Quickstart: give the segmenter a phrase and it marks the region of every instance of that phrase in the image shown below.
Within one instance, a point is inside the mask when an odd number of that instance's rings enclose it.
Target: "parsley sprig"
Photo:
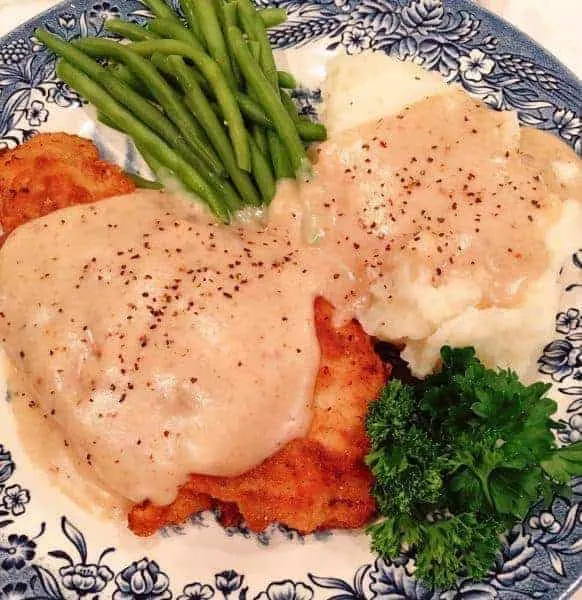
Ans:
[[[545,395],[551,386],[541,382],[525,387],[512,370],[488,370],[476,357],[473,348],[454,349],[444,346],[441,351],[442,370],[427,378],[417,387],[404,385],[397,380],[391,381],[370,408],[366,422],[372,449],[366,460],[375,477],[373,492],[381,518],[369,527],[373,549],[386,558],[396,558],[404,546],[415,552],[418,577],[433,586],[444,587],[453,585],[457,577],[482,578],[490,568],[500,547],[499,535],[526,516],[532,503],[542,498],[548,504],[556,493],[567,494],[570,478],[582,474],[582,441],[558,449],[553,432],[563,426],[552,419],[558,405]]]

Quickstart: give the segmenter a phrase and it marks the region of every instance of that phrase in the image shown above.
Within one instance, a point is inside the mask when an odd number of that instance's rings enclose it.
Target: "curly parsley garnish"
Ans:
[[[454,349],[442,347],[442,370],[414,387],[392,380],[370,408],[366,423],[372,449],[366,460],[376,478],[373,489],[381,519],[369,527],[373,549],[386,558],[396,558],[404,546],[415,552],[418,577],[431,585],[451,587],[459,576],[482,578],[491,567],[500,545],[499,535],[525,517],[532,503],[542,498],[549,503],[555,493],[567,494],[570,478],[582,474],[582,441],[559,449],[552,431],[563,426],[551,419],[558,406],[545,395],[551,385],[540,383],[524,386],[513,371],[487,369],[476,357],[473,348]]]

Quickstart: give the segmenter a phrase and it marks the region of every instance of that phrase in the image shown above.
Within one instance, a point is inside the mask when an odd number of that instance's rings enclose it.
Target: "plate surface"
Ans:
[[[70,500],[34,465],[19,441],[8,402],[0,402],[0,600],[61,600],[111,598],[118,600],[210,600],[214,597],[226,600],[398,600],[521,598],[552,599],[570,595],[582,577],[582,479],[574,483],[574,494],[569,500],[557,498],[548,511],[534,506],[528,519],[506,536],[496,563],[484,582],[460,581],[455,590],[428,590],[415,580],[410,556],[391,563],[374,559],[364,534],[337,532],[305,537],[279,526],[257,536],[242,528],[222,530],[210,515],[192,518],[186,525],[167,529],[148,541],[135,539],[118,524],[102,521]],[[314,114],[321,97],[319,89],[326,58],[339,48],[350,53],[383,51],[440,71],[448,80],[456,81],[495,108],[516,110],[522,123],[552,131],[582,155],[582,85],[577,78],[528,38],[489,13],[464,0],[318,0],[274,0],[290,12],[289,22],[272,33],[274,45],[285,50],[280,59],[289,62],[309,88],[294,91],[303,113]],[[95,138],[106,157],[136,167],[131,145],[102,137],[78,96],[55,77],[54,62],[33,37],[34,28],[42,24],[67,39],[82,35],[102,35],[104,19],[117,15],[141,22],[150,15],[140,2],[132,0],[84,0],[65,2],[0,40],[0,147],[14,147],[38,131],[62,130]],[[562,443],[582,439],[582,239],[572,241],[581,247],[565,260],[559,279],[563,294],[553,340],[549,340],[538,362],[540,376],[554,383],[553,396],[561,403]]]

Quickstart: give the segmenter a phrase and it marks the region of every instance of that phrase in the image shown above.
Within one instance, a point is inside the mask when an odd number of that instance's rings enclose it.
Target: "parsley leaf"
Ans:
[[[480,578],[487,573],[499,548],[499,536],[504,530],[525,517],[532,503],[542,497],[548,502],[555,493],[563,493],[572,476],[582,475],[582,441],[563,448],[556,447],[553,431],[561,426],[552,419],[558,405],[546,396],[550,386],[542,383],[524,386],[513,371],[487,369],[476,357],[473,348],[454,349],[446,346],[441,349],[442,369],[414,388],[393,379],[370,407],[366,423],[371,449],[366,461],[375,477],[373,491],[381,518],[369,527],[373,549],[386,558],[396,558],[404,545],[416,552],[417,576],[429,584],[444,587],[452,585],[458,577]]]

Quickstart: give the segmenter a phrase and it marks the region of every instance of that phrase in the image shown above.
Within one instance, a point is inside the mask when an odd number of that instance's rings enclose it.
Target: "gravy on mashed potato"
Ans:
[[[313,299],[321,294],[334,303],[339,319],[357,318],[370,335],[405,344],[404,354],[417,374],[423,375],[435,368],[441,344],[474,345],[486,363],[512,367],[524,374],[549,332],[558,297],[555,273],[582,225],[579,163],[566,147],[538,132],[519,130],[514,114],[492,112],[455,88],[448,88],[382,56],[377,70],[417,77],[419,91],[406,91],[404,105],[378,111],[362,109],[368,120],[330,128],[331,140],[319,147],[314,180],[299,184],[284,182],[264,220],[226,226],[217,224],[186,198],[155,192],[144,192],[65,209],[22,226],[9,237],[0,253],[0,337],[12,362],[28,381],[36,408],[56,424],[75,456],[104,486],[136,503],[147,498],[161,504],[170,502],[191,473],[234,475],[244,472],[307,431],[319,352],[313,321]],[[540,147],[552,144],[554,171]],[[330,100],[327,119],[333,124],[333,111],[342,111]]]

